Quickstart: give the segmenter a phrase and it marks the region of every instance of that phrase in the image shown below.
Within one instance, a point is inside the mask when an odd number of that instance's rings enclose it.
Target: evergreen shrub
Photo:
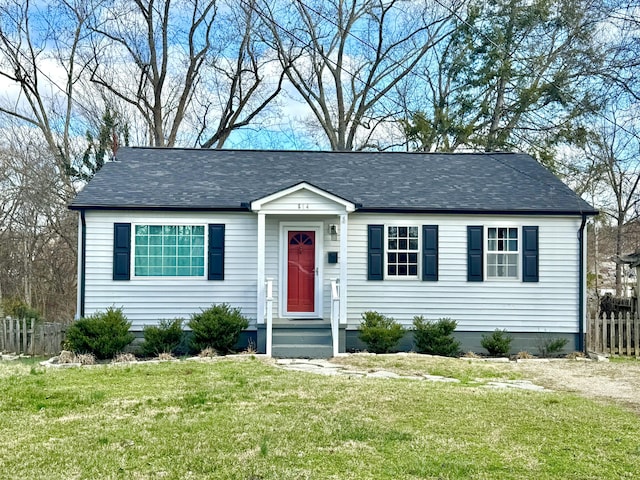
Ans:
[[[460,342],[456,341],[452,334],[457,326],[457,322],[449,318],[441,318],[436,321],[431,321],[427,320],[422,316],[415,316],[413,320],[414,334],[414,341],[417,352],[427,354],[453,357],[458,355],[460,350]]]
[[[85,354],[90,353],[99,359],[109,359],[121,351],[134,340],[134,336],[129,330],[132,324],[126,318],[121,309],[110,307],[104,312],[97,312],[89,317],[80,319],[70,325],[66,334],[66,348],[76,353]]]
[[[231,352],[238,341],[241,332],[248,327],[248,319],[242,315],[240,308],[233,308],[225,303],[216,305],[191,316],[188,325],[192,331],[191,344],[196,353],[208,348],[212,348],[216,351],[222,353]]]
[[[362,314],[362,321],[359,328],[359,337],[367,346],[368,351],[374,353],[387,353],[394,349],[405,334],[405,328],[392,318],[386,316],[374,311],[367,311]]]
[[[481,346],[487,350],[490,356],[500,357],[508,355],[513,337],[505,330],[497,329],[489,335],[482,334]]]
[[[143,330],[144,341],[141,346],[142,355],[149,357],[155,357],[162,353],[167,353],[171,354],[175,353],[182,340],[183,334],[183,324],[184,320],[180,318],[173,319],[163,319],[156,325],[146,325]]]

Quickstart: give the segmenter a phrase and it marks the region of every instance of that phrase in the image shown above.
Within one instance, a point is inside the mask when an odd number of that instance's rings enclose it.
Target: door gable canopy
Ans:
[[[255,212],[261,212],[273,214],[331,214],[350,213],[356,210],[355,204],[312,185],[305,182],[300,183],[251,202],[251,210]]]

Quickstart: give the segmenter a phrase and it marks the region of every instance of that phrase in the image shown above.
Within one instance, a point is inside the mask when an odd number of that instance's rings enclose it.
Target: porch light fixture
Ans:
[[[338,233],[337,225],[335,224],[330,224],[329,226],[329,230],[330,236],[332,241],[337,241]]]

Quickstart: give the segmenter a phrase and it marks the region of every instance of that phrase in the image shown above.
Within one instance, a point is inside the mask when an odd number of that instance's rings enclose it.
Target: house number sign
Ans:
[[[307,203],[298,203],[298,209],[309,209],[309,204]]]

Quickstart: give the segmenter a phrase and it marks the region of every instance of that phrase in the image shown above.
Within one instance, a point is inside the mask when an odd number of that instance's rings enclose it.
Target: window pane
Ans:
[[[488,240],[488,250],[493,251],[495,251],[497,248],[497,241],[495,240],[490,240],[492,239]]]
[[[196,236],[192,237],[193,242],[191,243],[194,245],[200,246],[204,246],[204,236]]]
[[[509,240],[508,243],[508,250],[511,251],[517,251],[517,240]]]
[[[415,226],[388,226],[387,231],[388,235],[387,240],[387,276],[418,276],[418,253],[407,253],[419,251],[420,247],[418,238],[419,234],[419,227]]]
[[[146,225],[136,225],[134,271],[137,276],[174,276],[178,275],[191,276],[204,276],[204,257],[205,253],[204,226]]]
[[[163,276],[175,276],[176,274],[176,267],[163,266]]]
[[[191,265],[194,266],[204,266],[204,258],[202,257],[192,257],[191,260]]]
[[[497,236],[497,232],[496,228],[489,228],[488,231],[488,238],[491,239],[495,239]]]

